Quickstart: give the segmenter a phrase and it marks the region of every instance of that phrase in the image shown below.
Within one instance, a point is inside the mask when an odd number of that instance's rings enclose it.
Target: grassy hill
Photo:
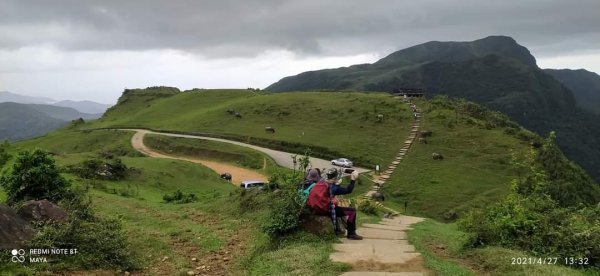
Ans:
[[[297,234],[280,248],[272,248],[267,237],[260,230],[260,223],[267,214],[262,209],[255,210],[237,201],[238,187],[220,179],[218,174],[200,165],[182,161],[142,157],[130,146],[131,132],[106,130],[86,131],[65,128],[42,137],[14,144],[12,150],[40,148],[52,152],[61,167],[79,163],[90,158],[98,158],[109,154],[121,158],[128,167],[133,168],[138,172],[121,181],[87,180],[68,173],[64,174],[77,186],[89,186],[94,208],[102,217],[118,217],[123,223],[125,231],[144,274],[162,274],[170,275],[185,274],[196,267],[205,266],[204,272],[210,274],[238,274],[261,275],[277,273],[284,271],[296,271],[295,275],[337,275],[346,268],[327,261],[333,240],[304,233]],[[247,149],[229,145],[179,142],[176,138],[175,143],[213,149],[213,160],[232,161],[230,152],[245,153]],[[172,194],[179,190],[185,193],[193,193],[199,198],[198,202],[185,204],[168,204],[163,202],[163,195]],[[263,163],[263,155],[251,151],[251,160],[258,159]],[[11,273],[25,273],[29,270],[12,267]],[[274,257],[279,259],[270,261],[276,266],[266,265],[264,261]],[[299,258],[305,261],[301,264],[295,262]],[[0,200],[4,200],[4,195],[0,190]],[[364,214],[362,220],[369,218]]]
[[[291,93],[273,94],[257,93],[246,90],[200,90],[181,92],[168,88],[156,88],[144,90],[132,90],[124,93],[117,105],[108,110],[102,118],[87,127],[91,128],[123,126],[138,127],[194,133],[211,133],[246,142],[255,143],[302,154],[309,147],[314,155],[332,159],[342,157],[352,158],[359,165],[372,167],[376,164],[387,165],[401,145],[398,141],[407,136],[409,132],[410,113],[407,107],[387,94],[345,93]],[[273,134],[265,131],[266,126],[274,127],[277,132]],[[226,111],[232,110],[241,114],[240,119]],[[377,114],[385,115],[383,121],[378,123]]]
[[[87,180],[65,173],[76,184],[90,187],[95,209],[104,217],[121,217],[128,238],[140,256],[140,266],[146,274],[183,274],[203,265],[212,267],[206,273],[218,274],[271,275],[291,273],[295,275],[337,275],[348,267],[330,262],[328,258],[334,240],[301,232],[273,243],[260,230],[260,223],[268,214],[256,206],[265,206],[262,197],[249,196],[239,203],[238,188],[219,179],[217,174],[199,165],[186,162],[142,157],[130,147],[131,132],[89,129],[122,125],[172,130],[182,132],[206,132],[234,137],[249,137],[291,149],[302,149],[307,146],[334,150],[344,156],[361,158],[365,162],[389,163],[406,138],[412,120],[405,104],[385,94],[297,93],[266,94],[242,90],[197,90],[182,92],[168,87],[126,91],[117,104],[98,121],[67,127],[38,138],[14,144],[12,150],[38,148],[50,151],[62,167],[109,155],[120,157],[127,166],[135,168],[138,172],[120,181]],[[490,112],[473,104],[463,103],[458,110],[446,100],[417,102],[423,113],[422,128],[432,130],[433,134],[426,144],[415,144],[384,188],[386,198],[385,205],[401,210],[408,201],[408,212],[442,220],[453,220],[471,208],[483,206],[500,200],[509,189],[510,180],[519,174],[510,164],[511,154],[521,155],[529,150],[535,136],[499,114]],[[454,271],[472,272],[472,264],[466,263],[453,241],[455,237],[465,235],[452,227],[432,221],[416,229],[411,238],[426,257],[426,266],[439,273]],[[253,168],[264,156],[246,149],[218,143],[151,136],[146,139],[154,148],[173,150],[174,154],[189,156],[210,154],[209,158]],[[533,271],[550,275],[559,271],[568,275],[580,275],[577,271],[551,267],[502,266],[501,268],[479,268],[485,273],[508,271],[526,275]],[[178,190],[200,197],[199,202],[184,204],[165,204],[161,198]],[[503,256],[505,251],[468,252],[470,260]],[[441,243],[458,256],[430,251]],[[441,161],[430,159],[433,152],[442,153],[446,158]],[[275,126],[275,135],[265,133],[264,126]],[[230,109],[242,113],[241,120],[227,113]],[[356,197],[367,189],[364,185],[357,187]],[[368,221],[374,218],[361,213],[358,219]],[[384,113],[384,122],[378,123],[375,116]],[[520,257],[524,252],[510,251]]]
[[[513,120],[544,137],[551,131],[557,131],[557,143],[569,158],[575,161],[583,167],[599,182],[600,176],[598,165],[600,161],[600,133],[599,116],[578,108],[576,99],[581,98],[575,95],[559,81],[537,66],[534,58],[527,49],[509,37],[495,36],[469,42],[430,42],[398,51],[372,64],[364,64],[340,68],[305,72],[294,76],[286,77],[266,88],[273,92],[292,91],[338,90],[351,91],[392,91],[402,88],[421,88],[427,91],[427,97],[438,95],[446,95],[456,98],[464,98],[508,115]],[[565,81],[566,87],[575,87],[570,85]]]

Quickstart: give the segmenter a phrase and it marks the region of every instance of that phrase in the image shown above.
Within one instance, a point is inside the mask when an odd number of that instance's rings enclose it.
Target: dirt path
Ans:
[[[134,134],[131,141],[133,148],[146,155],[151,157],[160,158],[180,160],[201,164],[211,169],[219,174],[226,172],[232,174],[232,183],[237,186],[241,181],[248,180],[260,180],[264,181],[269,180],[267,176],[257,172],[229,164],[195,158],[166,155],[149,148],[143,143],[144,136],[150,131],[140,130]]]
[[[173,137],[208,140],[232,144],[253,149],[264,153],[271,157],[279,166],[285,167],[290,169],[294,169],[294,165],[291,158],[291,156],[295,154],[287,152],[270,149],[258,146],[240,142],[224,139],[202,136],[161,132],[157,132],[141,129],[120,129],[118,130],[133,131],[140,133],[158,135]],[[332,167],[331,160],[327,160],[311,157],[310,159],[310,163],[313,168],[327,168]],[[353,167],[361,173],[369,172],[371,170],[366,168]]]
[[[415,252],[414,246],[409,244],[406,231],[411,229],[411,225],[423,221],[423,218],[400,215],[397,211],[384,207],[396,217],[389,219],[384,219],[377,224],[364,224],[356,231],[365,238],[359,241],[345,240],[340,244],[334,244],[334,252],[330,255],[331,261],[347,263],[353,266],[353,271],[342,274],[342,276],[417,276],[428,275],[419,252]],[[417,113],[409,136],[404,142],[403,146],[395,159],[383,173],[375,178],[373,188],[363,197],[370,199],[386,182],[407,153],[417,136],[420,126],[421,114]]]

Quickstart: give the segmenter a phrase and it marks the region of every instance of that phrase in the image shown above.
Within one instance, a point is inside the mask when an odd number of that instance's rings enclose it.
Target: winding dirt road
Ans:
[[[240,142],[225,139],[201,136],[194,135],[178,134],[173,133],[157,132],[141,129],[120,129],[118,130],[135,131],[138,136],[142,137],[146,134],[160,135],[164,136],[208,140],[232,144],[253,149],[264,153],[271,157],[279,166],[285,167],[290,169],[294,169],[294,165],[291,158],[294,154],[282,151],[279,151],[262,147]],[[311,167],[316,168],[327,168],[332,167],[330,160],[326,160],[312,157],[310,159]],[[361,173],[369,172],[370,170],[365,168],[355,167],[352,169],[354,169]],[[140,144],[143,145],[143,138]],[[150,149],[146,148],[145,150],[151,151]],[[132,144],[136,142],[133,139]],[[137,148],[137,149],[143,152],[143,151]]]
[[[149,148],[143,142],[145,135],[151,132],[145,131],[137,131],[131,139],[132,146],[138,151],[150,157],[170,159],[189,161],[190,162],[201,164],[211,169],[219,174],[226,172],[232,174],[232,183],[236,185],[245,180],[260,180],[264,181],[269,180],[267,176],[258,172],[236,166],[229,164],[206,160],[201,159],[166,155],[164,154]]]

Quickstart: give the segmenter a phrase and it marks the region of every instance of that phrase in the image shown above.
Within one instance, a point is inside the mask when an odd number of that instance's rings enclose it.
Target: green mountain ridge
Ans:
[[[562,83],[572,91],[577,101],[578,106],[585,110],[589,111],[596,114],[600,114],[600,75],[583,69],[574,70],[566,69],[544,69],[545,72],[551,75]]]
[[[23,104],[10,102],[0,103],[0,140],[5,140],[14,141],[26,139],[42,135],[65,125],[70,121],[75,119],[82,118],[86,120],[99,118],[102,114],[89,114],[83,113],[71,108],[40,104]]]
[[[290,91],[325,90],[358,91],[393,91],[400,88],[419,88],[427,90],[426,96],[430,98],[436,95],[443,95],[470,100],[506,114],[513,120],[525,127],[543,136],[553,130],[557,131],[557,143],[569,158],[584,167],[596,180],[600,180],[600,125],[598,125],[598,116],[578,108],[577,97],[561,82],[536,66],[535,59],[526,48],[516,43],[513,38],[501,36],[494,36],[470,42],[430,42],[398,51],[372,64],[364,64],[340,68],[305,72],[297,75],[284,78],[265,89],[276,92]]]

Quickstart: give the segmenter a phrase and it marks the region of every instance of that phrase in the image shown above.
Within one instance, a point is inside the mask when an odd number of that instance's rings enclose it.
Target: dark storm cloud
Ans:
[[[596,49],[600,43],[600,0],[574,1],[479,1],[460,0],[456,1],[439,0],[433,1],[363,1],[343,0],[321,1],[261,1],[255,0],[233,1],[166,1],[152,0],[96,1],[67,0],[59,1],[10,1],[0,0],[0,49],[12,49],[37,45],[49,45],[65,50],[123,50],[178,49],[200,53],[206,57],[253,56],[268,50],[285,49],[304,55],[339,55],[372,52],[384,53],[431,40],[470,40],[497,34],[509,35],[538,54],[550,55],[567,51]]]

